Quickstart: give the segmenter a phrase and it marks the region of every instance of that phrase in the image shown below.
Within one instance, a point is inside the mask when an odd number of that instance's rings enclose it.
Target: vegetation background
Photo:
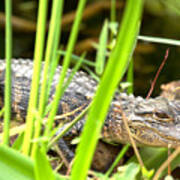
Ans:
[[[169,46],[170,50],[168,60],[160,75],[152,96],[157,95],[160,91],[160,85],[173,80],[180,79],[179,66],[180,68],[180,48],[177,46],[150,43],[139,41],[135,51],[134,62],[134,90],[136,95],[146,95],[150,87],[150,83],[162,61],[166,50]],[[178,23],[180,20],[180,2],[177,0],[172,1],[168,0],[146,0],[145,5],[141,29],[140,35],[142,35],[158,37],[174,39],[180,39],[180,24]],[[34,44],[36,28],[36,23],[38,0],[13,0],[13,57],[20,58],[32,58],[33,56]],[[98,38],[105,18],[110,18],[110,1],[106,0],[92,0],[87,3],[84,15],[74,53],[79,55],[86,50],[88,59],[94,61],[96,49],[94,48],[93,44],[98,42]],[[66,46],[73,20],[75,17],[75,12],[78,1],[69,0],[64,3],[64,13],[62,23],[62,29],[61,44]],[[0,6],[0,58],[4,58],[4,27],[5,23],[4,10],[4,1],[1,1]],[[125,3],[125,0],[118,0],[117,4],[116,19],[118,23],[120,18],[121,19]],[[48,2],[51,6],[51,1]]]
[[[82,136],[82,137],[72,171],[72,176],[75,180],[81,174],[81,179],[84,179],[90,163],[90,157],[93,153],[103,121],[106,115],[111,98],[119,80],[126,66],[129,57],[135,44],[142,1],[136,0],[137,4],[133,4],[133,0],[130,0],[127,7],[126,15],[120,29],[121,33],[117,40],[117,46],[111,54],[108,65],[101,81],[96,95],[93,101]],[[179,48],[175,46],[175,41],[171,45],[163,44],[157,44],[138,41],[138,43],[133,58],[134,62],[134,67],[135,81],[134,86],[136,94],[145,96],[150,87],[150,83],[164,58],[166,49],[170,47],[170,54],[168,60],[159,77],[153,96],[158,95],[160,84],[179,79]],[[96,60],[96,50],[100,32],[102,32],[102,27],[104,20],[110,18],[114,21],[121,22],[122,15],[126,1],[117,1],[116,6],[117,11],[112,11],[110,1],[101,0],[97,1],[89,1],[85,9],[83,17],[83,22],[80,27],[80,33],[78,37],[78,41],[75,48],[74,54],[80,55],[84,52],[87,52],[86,58],[92,61]],[[31,155],[35,161],[35,174],[38,179],[42,179],[46,174],[54,180],[55,177],[48,163],[47,155],[43,153],[46,152],[47,143],[52,144],[49,140],[51,132],[53,121],[48,121],[45,131],[45,137],[47,142],[43,142],[43,138],[36,142],[40,134],[40,130],[34,124],[34,118],[41,126],[41,120],[45,117],[43,111],[45,111],[43,104],[46,99],[44,95],[39,99],[43,102],[39,112],[35,112],[37,100],[34,95],[38,95],[38,88],[37,74],[35,74],[35,81],[29,104],[24,139],[22,146],[22,150],[25,155],[29,155],[30,145],[33,144]],[[179,10],[180,4],[177,0],[172,3],[170,0],[160,1],[155,1],[146,0],[141,30],[140,35],[150,36],[154,41],[156,36],[161,42],[164,38],[179,39],[179,30],[178,23],[180,16]],[[13,0],[13,57],[22,58],[33,58],[34,45],[36,29],[37,5],[39,1],[29,1]],[[77,22],[80,15],[75,19],[75,10],[77,5],[77,1],[66,1],[62,23],[63,30],[61,38],[61,47],[66,49],[66,47],[70,32],[72,23]],[[160,148],[156,150],[156,161],[149,157],[147,153],[153,154],[152,148],[144,148],[145,152],[144,161],[149,169],[157,169],[162,162],[164,158],[167,159],[167,149]],[[25,168],[17,161],[12,161],[13,157],[21,159],[23,164],[26,158],[14,151],[6,149],[6,145],[0,148],[0,164],[2,161],[6,163],[10,160],[12,166],[22,167],[20,168],[23,172]],[[48,120],[53,120],[56,113],[54,107],[58,106],[59,99],[63,92],[61,77],[65,76],[65,66],[68,67],[68,52],[63,65],[62,75],[60,77],[60,84],[58,88]],[[8,115],[10,107],[7,103],[10,102],[6,97],[10,98],[10,90],[8,96],[5,88],[5,100],[5,120],[5,130],[9,128],[9,122]],[[1,40],[5,42],[4,37],[4,31],[5,19],[3,6],[2,2],[0,17],[1,31]],[[131,162],[126,168],[126,174],[131,168],[131,173],[126,175],[126,180],[130,174],[133,175],[133,171],[139,172],[139,167]],[[39,67],[36,63],[40,59],[38,53],[35,57],[35,68],[37,73]],[[149,180],[152,175],[152,171],[147,172],[145,168],[141,165],[143,174],[149,174]],[[29,158],[27,162],[30,168],[31,176],[33,176],[32,162]],[[38,131],[38,136],[31,140],[31,135],[33,132],[33,127],[35,127],[35,135]],[[180,157],[177,157],[176,162],[172,163],[172,169],[176,167]],[[58,7],[54,5],[55,15],[59,14]],[[1,52],[4,52],[4,43],[1,43]],[[16,142],[22,142],[22,136],[20,135]],[[45,165],[48,171],[44,174],[43,169]],[[106,174],[107,178],[111,173],[111,168]],[[67,47],[67,52],[71,51],[72,46]],[[5,166],[8,173],[8,168],[12,170],[11,166]],[[39,149],[42,142],[42,146],[43,154]],[[56,53],[56,47],[51,45],[55,53]],[[121,150],[125,152],[128,144]],[[2,156],[10,152],[9,157]],[[59,31],[54,28],[55,35]],[[60,4],[63,1],[53,1]],[[5,82],[10,85],[10,79]],[[161,150],[161,157],[157,155]],[[53,18],[53,20],[59,20],[59,18]],[[48,22],[46,32],[49,29]],[[4,54],[1,54],[1,58],[4,58]],[[23,176],[23,173],[15,172]],[[102,110],[100,111],[95,107],[98,107]],[[143,147],[140,152],[143,154]],[[170,39],[165,42],[170,43]],[[7,146],[8,141],[4,142]],[[84,169],[80,171],[81,166]],[[53,22],[51,27],[59,27],[53,26]],[[34,87],[37,89],[35,93]],[[93,131],[89,131],[94,127]],[[0,168],[0,172],[4,170]],[[42,6],[43,1],[40,1]],[[83,150],[87,151],[84,154]],[[86,155],[85,160],[83,155]],[[48,60],[47,63],[48,70]],[[83,143],[86,147],[85,149]]]

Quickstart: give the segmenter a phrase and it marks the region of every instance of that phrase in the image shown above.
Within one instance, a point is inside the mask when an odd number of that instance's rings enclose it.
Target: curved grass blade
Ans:
[[[80,143],[78,146],[74,163],[72,168],[71,179],[76,180],[76,179],[83,180],[86,178],[88,170],[90,166],[100,132],[108,110],[111,101],[116,88],[126,69],[132,54],[136,43],[137,36],[139,31],[140,19],[142,10],[143,2],[142,0],[137,0],[135,4],[133,0],[128,0],[124,15],[118,36],[116,45],[109,58],[108,63],[103,76],[98,87],[95,97],[93,100],[87,120],[83,130]],[[86,145],[88,141],[88,146]]]

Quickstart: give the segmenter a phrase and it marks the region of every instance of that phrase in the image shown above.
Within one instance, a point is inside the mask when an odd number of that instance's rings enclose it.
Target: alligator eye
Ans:
[[[168,113],[162,112],[155,112],[155,115],[159,118],[165,119],[169,119],[170,117],[166,114]]]

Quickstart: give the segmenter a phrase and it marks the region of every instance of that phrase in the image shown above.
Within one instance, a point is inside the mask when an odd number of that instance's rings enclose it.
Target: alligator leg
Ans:
[[[83,117],[80,121],[79,121],[70,129],[62,136],[64,137],[58,140],[58,145],[61,151],[68,162],[70,163],[74,157],[74,153],[70,148],[66,140],[67,139],[73,139],[73,137],[78,137],[80,134],[82,130],[85,120]],[[56,134],[57,135],[61,133],[67,126],[67,124],[64,125],[60,128]]]
[[[74,156],[74,152],[72,150],[71,151],[69,147],[63,138],[58,141],[58,145],[60,149],[63,154],[63,155],[65,158],[69,163],[73,160]]]

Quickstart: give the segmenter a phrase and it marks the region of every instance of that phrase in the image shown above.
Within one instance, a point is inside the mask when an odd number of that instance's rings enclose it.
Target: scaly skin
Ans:
[[[116,93],[116,94],[113,100],[102,131],[102,139],[111,143],[125,143],[130,142],[129,137],[122,120],[122,112],[126,117],[132,134],[137,144],[140,145],[167,147],[167,146],[176,147],[180,145],[180,100],[178,99],[169,100],[162,97],[153,98],[146,100],[140,97],[129,96],[123,93],[121,94]],[[60,102],[58,110],[58,114],[63,114],[75,111],[63,121],[70,121],[76,117],[90,102],[95,92],[97,83],[89,75],[81,71],[76,73]],[[23,119],[25,118],[29,95],[33,64],[30,60],[17,59],[12,61],[12,110],[16,117]],[[4,84],[4,80],[5,62],[0,59],[0,97],[3,98]],[[80,133],[85,120],[84,116],[67,134],[68,136]],[[53,81],[50,96],[50,100],[52,99],[61,69],[58,65]],[[69,70],[68,75],[70,74],[71,70]],[[121,113],[120,109],[122,109]]]

